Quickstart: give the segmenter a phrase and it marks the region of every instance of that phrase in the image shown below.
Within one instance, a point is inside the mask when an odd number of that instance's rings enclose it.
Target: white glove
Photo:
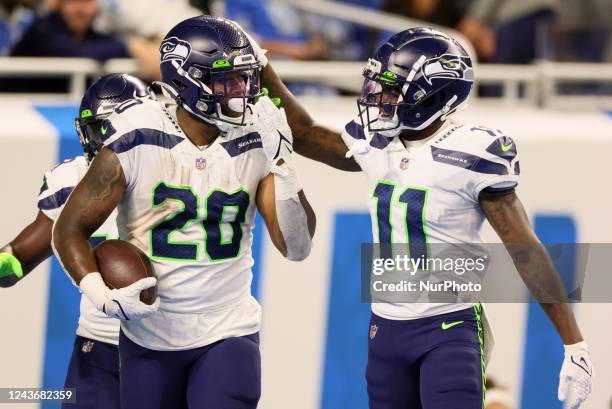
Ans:
[[[79,286],[82,292],[91,300],[98,310],[103,311],[109,318],[117,318],[123,320],[136,320],[148,317],[158,310],[160,301],[158,296],[152,305],[147,305],[140,300],[140,295],[141,291],[154,287],[157,282],[156,278],[152,277],[143,278],[124,288],[118,289],[108,289],[99,272],[93,272],[86,275],[81,281]]]
[[[250,42],[255,54],[256,59],[261,63],[262,67],[266,67],[268,63],[268,59],[266,55],[267,51],[266,49],[262,49],[255,39],[245,30],[236,22],[232,22],[241,30]]]
[[[345,153],[346,158],[350,158],[356,155],[365,155],[370,151],[371,147],[370,143],[374,135],[367,127],[363,128],[361,124],[361,120],[358,114],[353,120],[363,131],[366,139],[355,139],[353,143],[350,147],[346,154]],[[351,134],[351,138],[342,138],[345,140],[355,138],[355,136]],[[347,133],[346,129],[342,132]]]
[[[560,374],[560,381],[558,391],[558,399],[565,402],[565,409],[577,409],[586,399],[591,392],[594,373],[593,367],[588,349],[585,341],[571,345],[565,345],[565,355]]]
[[[291,130],[288,124],[285,112],[283,108],[278,108],[269,97],[265,96],[260,98],[253,107],[253,111],[255,118],[255,125],[261,136],[262,146],[269,161],[275,163],[282,159],[288,161],[293,151],[293,138]]]

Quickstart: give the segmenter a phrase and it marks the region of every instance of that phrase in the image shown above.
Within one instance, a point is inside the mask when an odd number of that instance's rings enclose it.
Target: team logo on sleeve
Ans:
[[[186,41],[180,39],[176,37],[170,37],[161,44],[160,48],[161,58],[161,62],[173,61],[177,61],[181,65],[187,60],[190,54],[191,50],[191,45]]]
[[[465,61],[468,58],[455,55],[445,54],[445,55],[427,60],[423,65],[422,70],[423,75],[426,81],[431,85],[433,79],[456,79],[468,81],[474,81],[473,70]]]

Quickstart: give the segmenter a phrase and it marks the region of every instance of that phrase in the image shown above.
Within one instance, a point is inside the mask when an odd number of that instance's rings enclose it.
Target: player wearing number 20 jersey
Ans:
[[[250,291],[252,258],[251,251],[253,221],[255,213],[254,200],[258,184],[271,170],[261,148],[260,135],[249,127],[234,128],[225,139],[219,138],[205,149],[194,145],[176,123],[176,105],[152,101],[139,101],[121,106],[110,120],[105,146],[117,155],[126,179],[126,191],[119,209],[118,221],[120,237],[135,244],[149,255],[154,265],[161,299],[159,312],[146,319],[125,321],[122,329],[126,336],[144,347],[159,350],[176,350],[200,347],[222,339],[255,333],[259,330],[260,308]]]
[[[54,230],[59,253],[69,273],[101,312],[122,319],[119,347],[122,373],[121,400],[122,408],[256,408],[260,394],[260,361],[259,348],[260,306],[251,294],[252,232],[256,207],[262,216],[274,245],[290,260],[302,260],[310,253],[315,217],[300,186],[291,160],[292,134],[284,114],[260,89],[261,62],[255,58],[249,39],[237,25],[226,19],[202,16],[176,24],[161,44],[162,91],[175,103],[135,100],[119,105],[101,128],[105,145],[82,182],[75,188]],[[112,290],[106,286],[84,239],[117,206],[119,235],[145,252],[153,262],[155,277],[143,278],[126,287]],[[140,291],[158,284],[158,298],[149,306],[140,300]]]

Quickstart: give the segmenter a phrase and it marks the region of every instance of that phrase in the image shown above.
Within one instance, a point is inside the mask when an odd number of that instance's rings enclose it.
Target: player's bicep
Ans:
[[[490,193],[483,191],[479,197],[479,203],[487,219],[503,242],[507,244],[520,244],[535,243],[540,242],[533,231],[526,212],[515,192],[512,190],[505,193]]]
[[[278,221],[276,213],[276,202],[274,182],[274,174],[269,174],[259,182],[256,198],[256,205],[265,223],[271,239],[276,248],[284,255],[287,253],[286,246]]]
[[[101,226],[121,200],[126,188],[126,180],[120,163],[115,153],[105,148],[97,154],[84,178],[78,184],[70,196],[58,220],[58,228],[69,226],[76,228],[80,231],[87,234],[87,238]]]

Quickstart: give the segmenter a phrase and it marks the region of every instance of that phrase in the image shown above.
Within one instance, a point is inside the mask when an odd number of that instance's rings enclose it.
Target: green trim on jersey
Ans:
[[[486,394],[486,364],[484,348],[484,334],[482,322],[482,306],[480,303],[473,306],[477,323],[477,334],[479,342],[480,347],[481,361],[482,385],[482,403],[484,409]]]

